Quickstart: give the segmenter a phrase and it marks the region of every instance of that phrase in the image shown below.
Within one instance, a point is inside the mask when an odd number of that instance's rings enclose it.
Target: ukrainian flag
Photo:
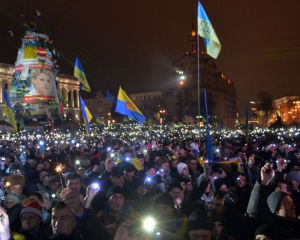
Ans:
[[[74,70],[74,76],[77,78],[80,83],[80,88],[86,91],[91,92],[91,91],[90,87],[88,83],[82,67],[80,63],[78,58],[76,57],[75,65]]]
[[[217,58],[219,54],[221,49],[221,45],[219,40],[213,27],[200,2],[198,2],[198,33],[202,38],[203,36],[206,47],[207,54],[216,59]]]
[[[87,136],[91,132],[90,125],[91,124],[89,124],[92,118],[92,116],[85,104],[82,98],[80,97],[81,108],[83,117],[84,119]]]
[[[127,116],[139,123],[141,123],[140,124],[144,122],[146,118],[145,117],[135,105],[121,88],[121,86],[119,89],[118,98],[117,100],[115,112],[117,112],[119,113]]]
[[[11,107],[10,101],[8,95],[6,91],[6,89],[4,89],[4,113],[6,118],[6,122],[10,123],[12,127],[12,128],[16,133],[17,131],[17,124],[15,119],[14,114]]]
[[[96,116],[96,123],[101,124],[99,125],[104,125],[105,124],[105,120],[102,118],[98,116]]]

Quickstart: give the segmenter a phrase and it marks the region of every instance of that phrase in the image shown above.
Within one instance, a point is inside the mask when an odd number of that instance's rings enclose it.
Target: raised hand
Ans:
[[[268,163],[264,165],[261,169],[261,184],[264,185],[268,185],[270,181],[274,176],[274,174],[275,174],[273,169],[271,168],[270,163]]]

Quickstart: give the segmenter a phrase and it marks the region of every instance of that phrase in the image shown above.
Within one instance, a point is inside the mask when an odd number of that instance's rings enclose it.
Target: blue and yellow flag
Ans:
[[[83,117],[85,123],[85,127],[87,135],[91,132],[90,125],[91,124],[89,124],[92,118],[92,116],[85,104],[82,98],[80,97],[81,108]]]
[[[145,121],[146,118],[145,117],[135,105],[121,88],[121,86],[119,89],[118,98],[117,100],[115,112],[125,115],[131,118],[137,122],[141,124]]]
[[[207,54],[216,59],[217,58],[219,54],[221,49],[221,45],[219,40],[213,27],[200,2],[198,2],[198,33],[202,38],[203,36],[206,47]]]
[[[80,88],[86,91],[91,92],[91,91],[90,87],[88,83],[82,67],[80,63],[78,58],[76,57],[75,65],[74,70],[74,76],[77,78],[80,83]]]
[[[152,131],[153,129],[153,121],[151,116],[150,115],[147,122],[148,126],[148,131]]]
[[[97,115],[96,118],[96,123],[101,124],[99,125],[104,125],[105,124],[105,120]]]
[[[114,98],[111,94],[109,90],[106,90],[106,100],[109,101],[114,101]]]
[[[15,119],[14,114],[11,107],[10,101],[8,95],[6,91],[6,89],[4,89],[4,107],[5,121],[11,124],[12,128],[16,133],[17,131],[17,124]]]

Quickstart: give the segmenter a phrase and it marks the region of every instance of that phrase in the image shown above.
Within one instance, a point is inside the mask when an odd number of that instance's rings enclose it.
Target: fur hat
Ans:
[[[23,188],[25,185],[25,180],[24,176],[20,175],[10,175],[6,177],[5,182],[5,186],[8,182],[10,184],[9,187],[12,186],[17,185],[21,185]]]
[[[271,193],[267,199],[267,204],[270,210],[273,214],[275,214],[278,207],[283,197],[288,196],[288,194],[284,192],[280,191],[275,191]]]
[[[31,200],[30,202],[25,205],[20,214],[21,217],[23,215],[21,214],[28,213],[33,213],[37,215],[41,218],[42,218],[42,206],[40,206],[40,204],[34,200]]]

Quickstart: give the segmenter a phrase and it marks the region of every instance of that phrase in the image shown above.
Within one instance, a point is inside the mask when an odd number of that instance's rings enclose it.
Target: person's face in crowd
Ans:
[[[42,181],[45,176],[48,176],[48,172],[44,171],[43,171],[39,173],[39,180]]]
[[[146,188],[142,185],[143,186],[139,186],[136,190],[137,194],[140,196],[144,195],[145,193],[146,195]]]
[[[124,157],[131,157],[131,152],[125,152],[124,155]]]
[[[113,186],[118,186],[122,188],[124,184],[124,177],[123,175],[121,176],[114,176],[110,177],[111,182]]]
[[[37,92],[41,95],[45,95],[51,88],[51,82],[50,78],[47,74],[43,73],[39,73],[36,78],[31,78],[31,80],[34,85]]]
[[[174,203],[178,205],[179,205],[183,202],[184,198],[184,191],[178,188],[173,188],[169,193],[173,198],[174,199]]]
[[[278,183],[278,185],[276,189],[274,190],[279,191],[280,191],[290,194],[290,192],[288,192],[287,188],[287,184],[283,183]]]
[[[222,222],[213,222],[214,227],[213,232],[213,234],[214,240],[219,240],[221,236],[222,230]]]
[[[124,177],[128,182],[132,182],[134,174],[134,171],[129,172],[125,171],[124,172]]]
[[[69,236],[72,232],[75,226],[75,224],[73,214],[71,210],[67,207],[57,210],[55,209],[53,209],[51,215],[51,226],[54,234],[61,233],[59,234],[64,234],[65,236]]]
[[[195,159],[191,159],[188,163],[189,168],[194,172],[197,171],[197,160]]]
[[[109,210],[113,211],[114,212],[119,212],[123,211],[124,203],[125,200],[123,194],[116,193],[114,194],[109,198],[108,202]]]
[[[13,192],[18,193],[20,195],[22,195],[23,187],[21,185],[17,184],[18,185],[14,185],[8,188],[7,187],[7,191],[9,194]]]
[[[45,165],[42,163],[38,163],[36,166],[36,170],[39,172],[40,171],[44,168],[45,168]]]
[[[48,187],[49,189],[52,193],[56,191],[60,186],[60,182],[58,182],[52,181],[54,182],[50,182]]]
[[[0,167],[3,168],[4,168],[6,163],[6,159],[5,158],[1,158],[0,161]]]
[[[116,223],[112,223],[112,224],[105,225],[105,226],[108,230],[110,238],[113,239],[115,235],[117,228]]]
[[[82,168],[80,169],[78,169],[77,172],[82,178],[82,180],[85,176],[86,172],[86,170]]]
[[[6,199],[4,202],[4,204],[5,208],[9,209],[15,205],[17,203],[15,201],[10,199]]]
[[[156,172],[155,168],[150,168],[150,169],[146,171],[146,175],[152,177],[154,177],[156,173]]]
[[[32,169],[35,169],[37,164],[38,163],[34,160],[32,160],[29,162],[29,166],[30,165]]]
[[[44,187],[48,187],[49,185],[49,176],[47,175],[43,177],[42,180],[42,184]]]
[[[181,173],[182,176],[188,177],[189,175],[189,171],[188,167],[184,167]]]
[[[173,160],[171,163],[171,164],[173,168],[177,168],[178,162],[177,160]]]
[[[68,187],[76,188],[80,193],[81,187],[81,182],[79,178],[74,178],[76,179],[68,179],[67,184]]]
[[[169,171],[169,164],[170,163],[166,162],[162,164],[161,169],[163,169],[165,171]]]
[[[265,235],[257,235],[255,239],[256,240],[272,240],[272,239]]]
[[[49,169],[50,167],[50,162],[48,161],[44,161],[43,163],[46,169]]]
[[[33,231],[38,229],[39,227],[40,221],[41,223],[41,218],[37,215],[33,213],[23,213],[21,217],[21,222],[22,228],[26,231]]]
[[[145,162],[144,158],[138,158],[139,161],[142,167],[144,167],[144,162]]]
[[[11,175],[22,175],[22,171],[18,169],[12,169],[11,171]]]
[[[210,183],[207,185],[206,191],[205,189],[205,193],[209,193],[211,188]]]
[[[160,220],[161,221],[169,220],[172,219],[172,216],[174,209],[167,205],[163,204],[159,204],[155,206],[154,205],[154,210],[156,218]]]
[[[210,209],[214,210],[215,211],[220,214],[223,212],[224,206],[224,200],[222,199],[212,198],[211,204],[210,205]]]
[[[280,203],[278,211],[276,211],[276,214],[279,216],[289,220],[295,220],[296,216],[295,211],[295,207],[293,203],[293,200],[288,196],[284,196],[280,202]]]
[[[82,164],[84,165],[82,166],[90,166],[90,160],[86,158],[84,159]]]
[[[220,190],[227,192],[228,190],[227,185],[223,184],[222,186],[221,184]]]
[[[239,187],[244,187],[245,185],[245,180],[243,176],[241,175],[239,175],[235,182],[235,185]]]
[[[193,190],[193,186],[191,182],[188,182],[186,185],[186,190],[188,191],[192,191]]]
[[[212,236],[212,232],[208,230],[200,229],[199,230],[195,230],[189,231],[189,239],[192,240],[211,240]]]

